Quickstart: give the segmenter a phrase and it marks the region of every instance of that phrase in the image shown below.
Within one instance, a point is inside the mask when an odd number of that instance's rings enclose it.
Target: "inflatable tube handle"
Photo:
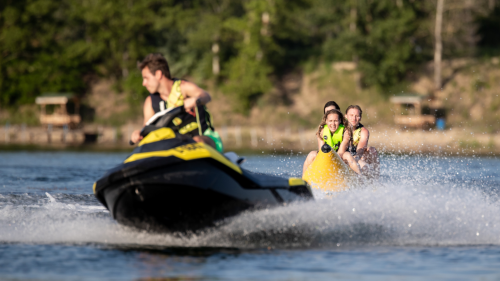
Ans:
[[[326,143],[325,142],[321,148],[321,151],[324,153],[328,153],[333,149]]]

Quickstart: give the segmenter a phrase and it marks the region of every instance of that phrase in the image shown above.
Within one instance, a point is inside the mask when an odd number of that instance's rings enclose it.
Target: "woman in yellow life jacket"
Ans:
[[[360,122],[362,118],[362,109],[357,105],[350,105],[346,110],[346,117],[353,133],[351,141],[349,143],[347,150],[354,158],[362,168],[363,174],[378,177],[380,172],[380,163],[377,150],[373,147],[368,147],[369,132]]]
[[[360,174],[360,168],[358,163],[350,153],[345,153],[351,138],[351,133],[348,127],[346,128],[347,123],[344,118],[343,114],[339,111],[334,109],[326,112],[323,117],[317,131],[318,149],[319,151],[325,143],[329,145],[356,173]],[[303,167],[303,174],[314,160],[318,152],[316,150],[309,153]]]
[[[311,151],[308,155],[304,163],[303,168],[303,173],[304,175],[305,171],[314,160],[316,158],[318,151]],[[324,110],[323,114],[327,113],[326,112],[334,109],[340,111],[340,107],[338,105],[335,101],[327,101],[324,106]]]

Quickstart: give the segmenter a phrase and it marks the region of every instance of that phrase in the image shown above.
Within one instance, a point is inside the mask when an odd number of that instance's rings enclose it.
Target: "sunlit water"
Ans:
[[[317,192],[315,201],[244,213],[220,223],[218,227],[191,234],[152,234],[124,227],[115,222],[92,194],[92,184],[107,170],[124,160],[127,154],[81,153],[48,153],[16,152],[0,154],[0,279],[89,280],[123,280],[157,278],[215,279],[220,280],[249,279],[280,279],[287,280],[342,279],[439,279],[450,280],[478,278],[482,280],[498,280],[500,276],[500,204],[498,194],[500,184],[500,159],[470,157],[382,156],[382,178],[378,182],[325,199]],[[283,176],[300,176],[304,156],[264,155],[248,157],[243,166],[250,170]]]

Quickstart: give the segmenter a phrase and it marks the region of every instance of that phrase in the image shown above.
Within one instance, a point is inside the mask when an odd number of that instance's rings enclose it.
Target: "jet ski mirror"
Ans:
[[[158,112],[149,119],[146,124],[142,129],[140,133],[141,136],[144,137],[153,131],[159,128],[164,127],[175,127],[172,122],[173,119],[179,115],[186,112],[183,106],[172,108],[168,110]],[[129,142],[130,146],[136,144],[130,140]]]

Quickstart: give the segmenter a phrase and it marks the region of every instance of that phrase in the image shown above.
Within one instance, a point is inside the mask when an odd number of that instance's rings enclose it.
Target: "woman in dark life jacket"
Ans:
[[[377,150],[373,147],[368,147],[369,132],[360,122],[362,118],[362,109],[357,105],[350,105],[346,110],[346,118],[348,121],[352,131],[352,137],[349,143],[347,150],[354,158],[362,169],[364,175],[378,177],[380,172],[380,163]]]
[[[332,147],[332,148],[356,173],[360,174],[360,168],[358,163],[350,153],[346,153],[352,133],[350,131],[346,121],[343,115],[340,111],[334,109],[326,112],[323,117],[317,131],[318,151],[311,151],[305,161],[303,168],[303,174],[314,160],[316,157],[318,152],[325,143]]]

